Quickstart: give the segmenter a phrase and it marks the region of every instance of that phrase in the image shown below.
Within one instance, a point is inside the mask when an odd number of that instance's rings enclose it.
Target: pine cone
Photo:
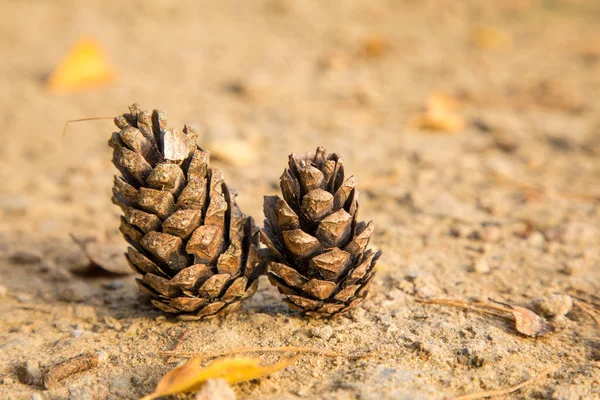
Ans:
[[[182,131],[168,127],[164,111],[155,110],[151,113],[140,109],[135,103],[128,113],[115,118],[115,123],[120,130],[112,135],[109,144],[113,149],[113,162],[123,176],[115,176],[113,191],[113,202],[123,209],[120,230],[130,245],[126,256],[132,269],[143,276],[137,280],[140,291],[151,296],[153,305],[167,313],[178,314],[179,318],[190,320],[213,316],[238,309],[242,300],[256,292],[258,271],[258,232],[251,217],[246,217],[234,201],[235,194],[225,183],[221,172],[209,166],[209,153],[196,146],[196,133],[186,125]]]
[[[336,154],[327,154],[324,148],[319,147],[315,155],[299,156],[293,153],[289,158],[289,166],[279,180],[284,200],[277,196],[264,196],[265,227],[261,232],[261,240],[269,249],[268,272],[269,281],[277,287],[291,308],[300,310],[307,315],[326,317],[343,313],[357,306],[367,295],[368,285],[375,275],[374,267],[381,253],[366,249],[373,230],[373,223],[357,222],[358,201],[357,180],[353,175],[345,180],[342,159]]]

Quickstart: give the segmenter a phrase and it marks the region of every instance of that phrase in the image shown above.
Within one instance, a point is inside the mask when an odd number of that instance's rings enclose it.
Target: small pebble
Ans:
[[[83,320],[87,322],[96,322],[98,318],[95,308],[92,306],[80,304],[75,305],[73,313],[76,318]]]
[[[15,295],[16,300],[20,303],[25,303],[29,302],[34,298],[30,295],[25,293],[19,293]]]
[[[60,292],[58,296],[60,300],[67,302],[74,302],[72,303],[82,302],[88,299],[90,295],[89,289],[86,285],[82,284],[71,284],[71,285],[64,287]]]
[[[124,287],[124,283],[122,281],[118,280],[114,280],[104,284],[103,287],[110,290],[118,290],[123,288]]]
[[[476,261],[474,262],[473,267],[474,272],[485,274],[489,273],[491,270],[489,264],[485,258],[481,257]]]
[[[538,231],[534,231],[529,235],[528,240],[527,238],[529,244],[533,247],[539,248],[543,247],[546,243],[546,239],[542,233]]]
[[[82,335],[84,331],[82,330],[77,330],[77,329],[72,331],[72,335],[76,338],[78,338]]]
[[[533,305],[535,311],[539,314],[546,317],[559,316],[563,316],[570,312],[573,306],[573,299],[568,295],[549,295],[551,296],[535,299]]]
[[[89,388],[81,386],[70,386],[68,387],[69,393],[69,400],[94,400],[95,398],[94,393]]]
[[[42,260],[42,256],[40,252],[29,250],[20,250],[22,251],[17,251],[10,255],[10,259],[13,263],[26,265],[27,264],[34,264],[38,263]]]
[[[233,390],[224,379],[210,379],[204,384],[199,392],[195,395],[195,400],[235,400],[236,398],[235,392]]]
[[[568,261],[563,264],[563,267],[560,272],[564,274],[569,276],[573,275],[577,275],[582,269],[584,265],[584,263],[583,259],[579,258],[580,259],[576,259]]]
[[[320,339],[328,340],[332,337],[333,333],[333,331],[332,327],[328,325],[324,325],[324,326],[315,327],[311,328],[310,333],[313,337],[322,338]]]
[[[27,384],[36,386],[41,384],[42,380],[42,375],[39,362],[32,360],[28,360],[25,364],[24,368],[22,369],[22,373],[21,380]]]
[[[109,356],[108,352],[102,350],[102,351],[97,352],[98,363],[99,365],[103,364],[107,362],[109,358]],[[133,378],[132,379],[133,381]]]
[[[35,393],[31,395],[30,399],[33,400],[44,400],[44,397],[39,393]]]
[[[488,243],[497,243],[501,241],[503,237],[503,233],[501,227],[494,225],[486,225],[481,228],[479,234],[482,240]]]

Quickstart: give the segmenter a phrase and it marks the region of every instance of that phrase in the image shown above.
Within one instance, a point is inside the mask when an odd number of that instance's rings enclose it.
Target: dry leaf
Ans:
[[[375,58],[383,56],[387,52],[389,47],[387,40],[383,37],[379,35],[376,35],[365,38],[362,43],[361,50],[362,55],[366,57]]]
[[[429,97],[427,101],[427,110],[433,112],[450,112],[457,111],[460,107],[460,105],[456,98],[439,92],[433,92]]]
[[[540,336],[544,336],[555,331],[554,325],[536,314],[533,311],[523,307],[517,306],[510,306],[514,318],[517,331],[524,335],[533,337]]]
[[[447,112],[428,112],[417,116],[412,119],[411,125],[421,129],[433,131],[448,132],[456,132],[464,128],[464,120],[458,115]]]
[[[432,93],[428,99],[425,112],[415,116],[410,120],[410,125],[419,129],[434,131],[449,132],[455,132],[464,128],[465,124],[464,120],[456,111],[459,107],[458,102],[452,97],[439,93]]]
[[[54,92],[59,92],[63,93],[89,89],[93,87],[105,85],[113,81],[115,77],[115,71],[108,61],[100,44],[95,40],[91,38],[84,38],[77,41],[64,57],[51,75],[47,83],[47,88]]]
[[[490,299],[490,300],[507,308],[507,311],[511,313],[515,323],[515,327],[518,332],[524,335],[532,337],[543,336],[553,332],[556,330],[555,326],[550,322],[536,314],[535,312],[529,309],[522,307],[500,302]]]
[[[236,383],[260,378],[282,369],[294,363],[298,356],[295,356],[270,365],[261,366],[258,359],[250,358],[226,358],[218,359],[214,361],[204,369],[201,368],[202,359],[198,357],[190,359],[186,364],[167,373],[159,382],[154,392],[149,395],[142,398],[141,400],[149,400],[168,395],[181,393],[198,391],[208,379],[223,379],[229,383]]]
[[[126,248],[124,244],[120,242],[112,242],[93,239],[89,240],[84,240],[71,235],[72,239],[82,250],[90,262],[86,269],[74,271],[81,274],[89,274],[93,275],[100,272],[118,275],[128,275],[134,272],[129,266],[124,255]]]
[[[473,33],[473,41],[478,48],[485,49],[502,49],[507,48],[511,46],[511,37],[505,32],[496,28],[487,26],[482,26],[475,29]]]

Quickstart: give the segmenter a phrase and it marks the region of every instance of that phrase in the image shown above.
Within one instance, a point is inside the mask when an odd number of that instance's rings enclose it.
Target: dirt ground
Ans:
[[[233,386],[239,399],[438,399],[514,386],[553,366],[554,371],[499,399],[600,399],[600,334],[592,318],[576,305],[569,311],[569,298],[552,295],[580,292],[600,293],[600,4],[593,0],[349,1],[129,1],[107,8],[104,1],[4,1],[0,3],[0,119],[2,123],[0,158],[0,393],[2,399],[135,399],[152,391],[160,377],[185,359],[158,354],[172,349],[184,334],[178,352],[222,352],[244,346],[308,346],[349,355],[372,353],[367,359],[303,355],[294,365],[263,379]],[[86,266],[87,260],[68,234],[121,240],[117,230],[119,209],[109,201],[114,170],[107,141],[114,128],[109,120],[70,124],[66,137],[61,137],[64,121],[75,118],[117,116],[132,103],[166,110],[173,125],[191,124],[203,129],[202,144],[220,158],[213,161],[239,193],[238,202],[245,212],[262,223],[262,196],[275,194],[289,152],[313,151],[319,144],[344,156],[347,171],[360,179],[362,218],[376,222],[372,246],[383,251],[378,276],[363,307],[331,321],[303,318],[288,310],[264,277],[257,292],[237,314],[211,321],[183,322],[166,318],[138,294],[133,277],[85,276],[73,272]],[[45,79],[76,38],[91,34],[101,42],[119,74],[115,84],[75,94],[54,96],[44,88]],[[503,302],[532,308],[538,298],[559,300],[558,332],[537,339],[520,335],[511,321],[447,306],[418,304],[417,297]],[[466,127],[454,133],[419,130],[411,122],[436,91],[454,97]],[[100,364],[43,390],[37,371],[87,351],[101,356]],[[282,355],[259,355],[264,362],[273,362]],[[236,166],[231,155],[244,156]]]

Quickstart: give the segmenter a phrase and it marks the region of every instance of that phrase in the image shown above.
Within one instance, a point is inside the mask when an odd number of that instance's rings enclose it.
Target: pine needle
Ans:
[[[66,121],[63,128],[62,133],[62,137],[65,137],[66,135],[67,128],[70,123],[99,120],[114,120],[114,117],[87,117],[89,118],[75,119]]]
[[[346,355],[329,350],[319,349],[308,347],[286,346],[280,347],[265,348],[261,347],[244,347],[223,352],[206,353],[190,352],[186,353],[182,352],[167,351],[159,352],[158,354],[171,356],[172,357],[193,357],[212,358],[244,353],[267,352],[292,352],[302,354],[315,354],[328,357],[342,357],[356,359],[370,357],[372,353],[367,353],[360,355]]]

